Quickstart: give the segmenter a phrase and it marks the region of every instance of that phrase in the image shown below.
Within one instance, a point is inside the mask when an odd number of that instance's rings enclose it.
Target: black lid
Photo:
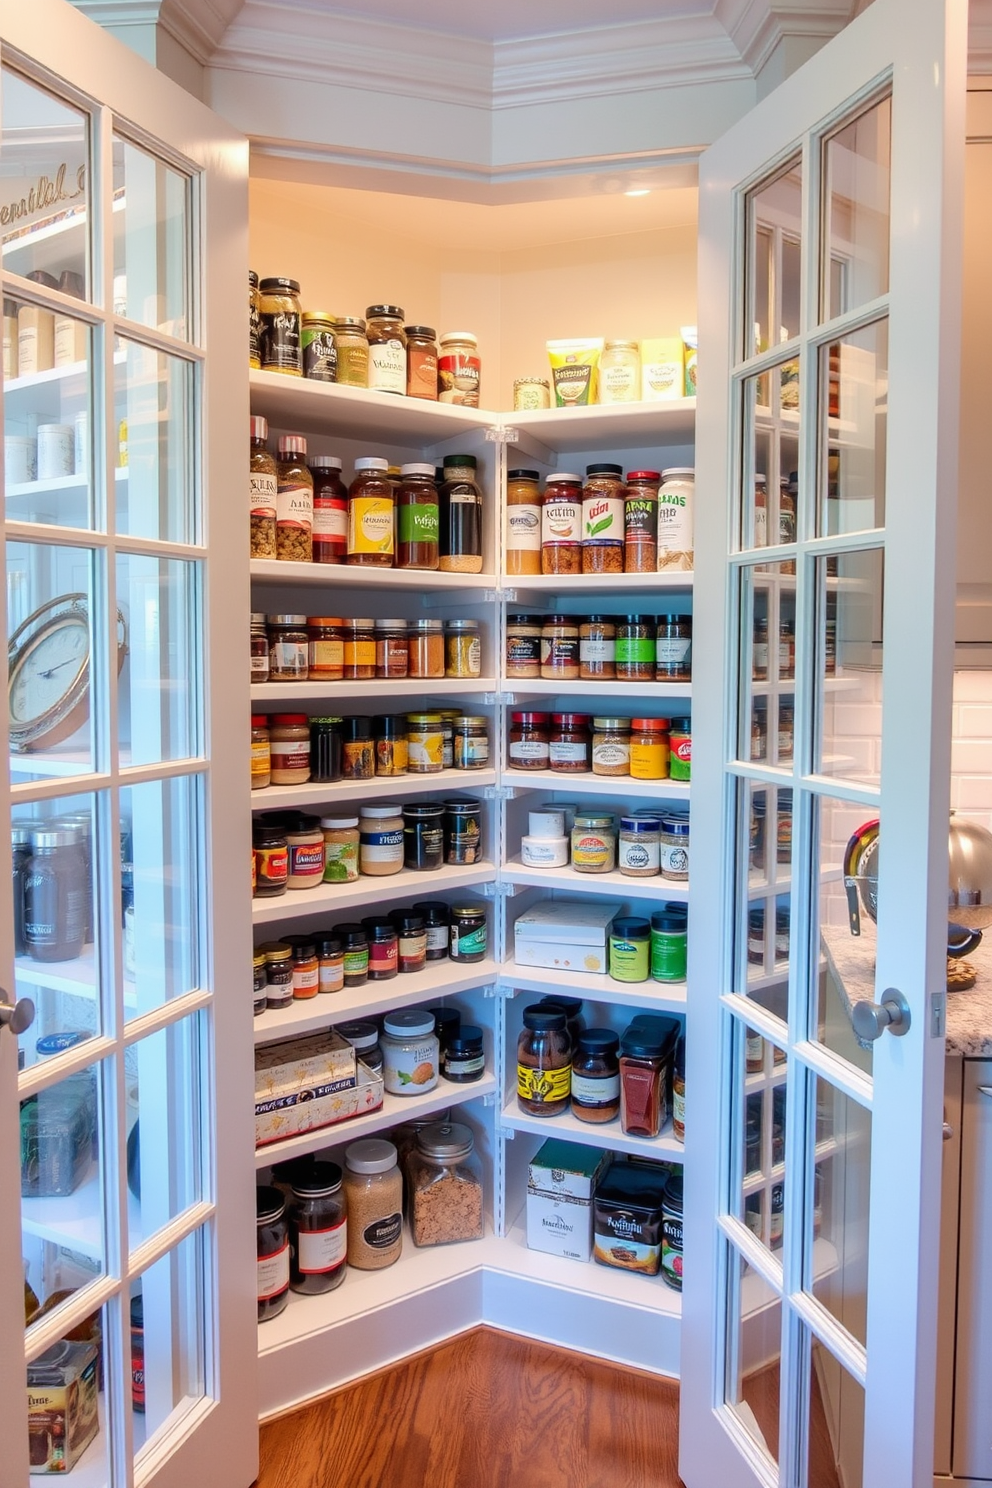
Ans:
[[[361,922],[372,941],[379,942],[394,939],[396,935],[396,928],[391,919],[381,915],[364,916]]]
[[[316,943],[312,938],[303,936],[285,937],[291,940],[295,955],[301,959],[310,959],[316,957]]]
[[[352,741],[368,741],[371,737],[371,721],[369,716],[357,716],[344,717],[342,726],[345,740]]]
[[[336,927],[337,933],[342,939],[346,950],[364,947],[368,944],[368,935],[364,925],[356,922],[347,922]]]
[[[525,1027],[533,1031],[541,1032],[554,1031],[564,1031],[567,1024],[567,1016],[565,1010],[558,1007],[544,1007],[536,1004],[523,1009],[523,1022]]]
[[[405,317],[404,310],[400,307],[388,304],[379,304],[366,307],[366,320],[374,317],[386,317],[403,321]]]
[[[622,477],[623,473],[623,466],[619,464],[609,463],[594,463],[586,466],[586,476],[605,474]]]
[[[676,1045],[674,1059],[674,1066],[676,1074],[680,1074],[684,1076],[685,1068],[685,1034],[679,1036]]]
[[[400,935],[408,935],[418,931],[422,931],[425,927],[425,916],[410,908],[393,909],[389,913],[390,920]]]
[[[341,952],[343,948],[342,937],[337,933],[327,933],[317,937],[315,944],[318,957],[335,955]]]
[[[256,1217],[258,1223],[271,1221],[279,1217],[285,1209],[285,1198],[281,1190],[271,1186],[261,1185],[256,1187]]]
[[[538,470],[528,469],[516,469],[507,471],[507,478],[510,480],[519,479],[536,481],[540,479]]]
[[[445,1040],[447,1048],[449,1054],[468,1053],[482,1046],[483,1038],[481,1027],[463,1024],[455,1031],[448,1033]]]
[[[249,285],[254,288],[258,286],[259,281],[259,277],[257,272],[253,270],[249,270]]]
[[[652,929],[662,932],[684,933],[687,928],[687,918],[664,910],[651,913],[651,925]]]
[[[143,1329],[143,1296],[139,1293],[130,1299],[129,1309],[130,1315],[130,1323],[132,1328]]]
[[[671,1036],[665,1037],[660,1030],[646,1025],[637,1025],[632,1023],[623,1033],[620,1043],[621,1053],[634,1056],[655,1057],[663,1056],[671,1042]]]
[[[292,278],[282,277],[268,277],[261,280],[259,286],[260,290],[264,292],[268,290],[284,290],[294,294],[300,294],[300,283]]]
[[[301,1197],[316,1196],[332,1192],[340,1187],[342,1182],[342,1170],[338,1164],[331,1162],[315,1162],[306,1170],[295,1175],[292,1181],[293,1193]]]
[[[56,289],[60,288],[58,279],[46,271],[40,269],[32,271],[26,275],[27,279],[49,288]]]
[[[443,816],[445,809],[443,803],[433,802],[408,802],[403,805],[402,812],[404,819],[416,820],[421,819],[426,820],[435,819]]]
[[[577,1039],[577,1048],[580,1053],[595,1054],[606,1054],[616,1051],[619,1045],[619,1037],[613,1030],[606,1028],[591,1028],[579,1033]]]
[[[461,1024],[461,1015],[457,1008],[439,1007],[428,1007],[426,1011],[434,1016],[436,1030],[448,1032],[457,1030]]]
[[[583,999],[567,996],[560,996],[549,994],[542,998],[538,1006],[543,1008],[552,1005],[565,1011],[567,1016],[571,1018],[578,1016],[581,1012],[583,1005]]]
[[[475,456],[464,454],[447,455],[443,459],[443,468],[454,467],[467,467],[476,468],[477,464],[477,460]]]
[[[637,625],[654,623],[654,617],[649,615],[639,614],[629,614],[622,617],[622,622],[628,624],[633,624]]]
[[[471,815],[480,813],[482,809],[482,802],[478,799],[470,798],[466,799],[448,798],[441,803],[448,812],[456,815],[460,814]]]
[[[429,926],[448,925],[450,921],[450,910],[448,904],[442,901],[422,901],[414,904],[412,908],[415,913],[423,916],[425,924]]]
[[[665,1206],[681,1214],[683,1206],[683,1174],[681,1170],[672,1173],[666,1183],[663,1197]]]
[[[391,738],[401,738],[406,737],[408,730],[406,715],[382,715],[373,717],[371,723],[374,737]]]
[[[417,325],[409,325],[404,327],[405,334],[426,338],[433,340],[437,338],[435,329],[427,326]]]
[[[649,936],[651,927],[650,921],[642,917],[628,916],[616,916],[612,922],[611,927],[611,933],[617,936],[628,938],[643,938]]]
[[[765,910],[763,905],[758,905],[748,910],[748,918],[749,924],[753,927],[763,927],[765,916]]]

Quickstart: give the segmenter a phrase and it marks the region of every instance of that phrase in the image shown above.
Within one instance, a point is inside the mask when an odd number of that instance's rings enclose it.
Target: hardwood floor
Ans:
[[[675,1383],[480,1327],[262,1427],[259,1488],[524,1488],[677,1488],[678,1388]]]

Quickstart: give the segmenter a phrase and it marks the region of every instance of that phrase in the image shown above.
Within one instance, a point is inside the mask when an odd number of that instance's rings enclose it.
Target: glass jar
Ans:
[[[265,789],[271,784],[271,763],[270,740],[267,714],[260,714],[251,716],[251,789]]]
[[[267,449],[268,425],[265,418],[253,415],[250,419],[249,483],[250,487],[250,557],[272,559],[277,556],[276,537],[277,492],[278,486],[276,461]]]
[[[574,680],[580,676],[579,657],[579,626],[576,617],[560,614],[546,616],[542,627],[540,676],[545,679],[562,680]]]
[[[268,277],[261,280],[259,287],[259,353],[261,370],[302,377],[300,283],[292,278]]]
[[[306,462],[307,448],[306,439],[298,435],[283,435],[278,442],[276,532],[276,556],[279,561],[312,562],[313,480]]]
[[[671,468],[662,472],[662,483],[658,493],[658,570],[691,572],[694,565],[694,470],[690,468]]]
[[[373,779],[375,775],[375,750],[371,735],[370,719],[366,716],[357,715],[344,718],[342,722],[342,779]]]
[[[541,508],[541,571],[545,574],[579,574],[582,570],[582,481],[579,475],[568,472],[556,472],[547,477]]]
[[[601,404],[630,403],[639,401],[641,397],[641,361],[638,341],[606,340],[600,355],[599,368],[599,400]]]
[[[532,770],[546,770],[550,768],[549,729],[550,714],[541,712],[513,711],[510,716],[511,720],[508,742],[508,766],[513,769]]]
[[[376,646],[375,623],[372,617],[349,618],[343,621],[343,679],[348,681],[359,680],[374,680],[376,673]]]
[[[253,897],[275,897],[285,893],[288,870],[288,853],[284,830],[258,820],[253,823],[252,836],[253,845],[254,883]]]
[[[292,980],[292,945],[285,941],[265,942],[258,949],[265,955],[266,973],[266,995],[267,1009],[286,1008],[293,1001]]]
[[[394,925],[388,917],[372,915],[363,918],[362,922],[368,937],[369,954],[368,977],[370,981],[392,980],[398,973],[398,939]]]
[[[267,1004],[266,993],[266,967],[264,951],[255,950],[253,954],[253,1016],[258,1016],[265,1012]]]
[[[482,655],[478,621],[473,619],[456,619],[446,622],[444,629],[445,645],[445,676],[450,678],[473,679],[482,676]]]
[[[417,1133],[416,1145],[407,1162],[408,1212],[414,1246],[425,1247],[482,1239],[484,1232],[483,1192],[481,1163],[474,1151],[474,1139],[470,1127],[460,1123],[434,1122]]]
[[[324,841],[324,882],[356,882],[359,877],[359,845],[358,816],[329,816],[319,819]]]
[[[372,729],[375,752],[375,769],[377,777],[387,777],[407,774],[409,753],[407,723],[404,715],[373,717]]]
[[[425,901],[416,903],[412,907],[413,912],[423,918],[426,934],[426,955],[428,963],[448,958],[450,910],[448,905],[442,901]]]
[[[453,768],[460,770],[484,769],[488,767],[490,755],[488,729],[488,721],[484,716],[472,715],[463,715],[456,720],[454,726],[454,749]]]
[[[624,520],[625,490],[622,466],[609,463],[600,463],[587,466],[585,483],[582,493],[582,573],[621,573],[624,567]]]
[[[660,780],[668,777],[670,751],[668,730],[670,721],[666,718],[632,718],[631,723],[630,748],[630,774],[632,778],[646,780]]]
[[[572,1042],[567,1029],[567,1019],[564,1010],[535,1005],[523,1009],[523,1027],[517,1041],[517,1104],[525,1114],[541,1117],[552,1117],[567,1111],[570,1101]]]
[[[360,873],[370,876],[393,876],[403,869],[403,822],[401,806],[395,802],[380,805],[361,807],[359,815],[360,846],[359,851]]]
[[[794,704],[781,701],[779,705],[778,736],[778,762],[792,761],[794,753]]]
[[[249,369],[261,369],[260,345],[259,276],[255,271],[249,270]],[[4,378],[17,377],[17,369],[5,365]],[[4,300],[4,314],[6,319],[8,312],[8,306],[11,302]],[[16,307],[14,311],[16,325]],[[16,345],[16,328],[14,333]],[[5,350],[7,338],[5,333]]]
[[[684,910],[685,906],[675,906],[651,914],[650,975],[655,980],[682,982],[686,980],[687,962],[687,915],[674,912],[676,908]]]
[[[334,337],[334,318],[328,311],[304,311],[301,320],[301,349],[303,374],[306,378],[327,383],[336,383],[337,354]]]
[[[269,614],[267,618],[267,627],[269,654],[269,669],[268,680],[275,682],[306,681],[309,675],[309,636],[306,627],[306,616],[301,614]]]
[[[257,1186],[256,1191],[257,1252],[257,1321],[261,1323],[275,1317],[285,1309],[289,1298],[290,1278],[290,1261],[289,1228],[285,1216],[286,1204],[284,1195],[280,1190],[269,1186]]]
[[[459,716],[458,710],[444,709],[441,712],[443,738],[442,751],[442,757],[443,769],[448,770],[454,768],[454,739],[456,722]]]
[[[449,800],[444,801],[444,862],[451,866],[474,865],[480,862],[482,857],[482,803],[479,799]]]
[[[515,379],[513,385],[513,411],[534,411],[550,408],[551,404],[549,382],[547,378],[529,376]]]
[[[268,682],[270,675],[269,642],[265,614],[261,612],[252,612],[250,619],[250,679],[252,684]]]
[[[456,331],[443,334],[440,341],[438,360],[438,398],[440,402],[475,408],[479,407],[481,373],[481,364],[476,336],[470,332]]]
[[[452,1083],[473,1083],[482,1078],[485,1072],[485,1059],[482,1029],[476,1025],[460,1024],[458,1028],[448,1034],[443,1045],[441,1059],[441,1072],[444,1079]]]
[[[271,784],[278,786],[288,786],[306,783],[310,778],[310,723],[307,714],[281,713],[272,715],[269,728],[271,763]]]
[[[319,935],[316,940],[316,951],[318,959],[318,988],[320,994],[336,994],[344,989],[344,958],[343,943],[340,934]]]
[[[368,388],[393,394],[405,395],[407,387],[407,339],[403,323],[405,316],[402,308],[394,305],[380,304],[366,308],[366,327],[369,353],[368,368]]]
[[[334,324],[334,337],[337,356],[336,381],[338,385],[368,388],[369,348],[364,319],[354,317],[338,317]]]
[[[659,615],[656,622],[656,652],[655,675],[657,681],[691,681],[691,655],[692,617],[688,615]]]
[[[293,1000],[309,1000],[317,996],[319,989],[319,965],[314,941],[303,936],[295,937],[290,938],[293,953],[291,958],[293,995]]]
[[[437,871],[442,867],[444,859],[444,835],[443,822],[445,811],[443,804],[432,802],[415,802],[404,805],[402,809],[404,850],[403,867],[416,871]]]
[[[507,616],[506,633],[506,650],[504,668],[506,678],[521,679],[535,679],[540,677],[540,665],[542,617],[534,615],[512,614]]]
[[[768,622],[766,617],[755,616],[753,623],[752,666],[752,680],[759,681],[767,680],[769,662]]]
[[[620,831],[618,845],[618,868],[622,875],[630,877],[642,877],[657,876],[660,871],[660,819],[656,817],[622,816],[620,823]]]
[[[412,910],[402,909],[391,911],[390,918],[395,927],[398,938],[398,967],[400,974],[416,974],[426,969],[427,934],[423,916]]]
[[[430,618],[418,618],[413,621],[408,632],[409,674],[411,678],[435,679],[445,677],[445,649],[442,620]]]
[[[680,1170],[671,1173],[665,1185],[663,1196],[662,1221],[661,1274],[666,1283],[672,1288],[681,1292],[683,1284],[683,1178]],[[775,1203],[775,1186],[772,1190],[773,1212]],[[784,1193],[783,1185],[777,1185],[779,1189]],[[683,1077],[683,1098],[684,1102],[684,1081]]]
[[[387,618],[375,621],[375,675],[377,679],[402,679],[408,676],[409,664],[408,621],[404,618]]]
[[[656,658],[655,624],[651,617],[640,615],[628,615],[617,624],[616,659],[616,676],[618,680],[651,681],[655,680]]]
[[[323,881],[324,861],[324,841],[318,817],[299,814],[295,825],[287,829],[286,836],[288,855],[288,867],[287,886],[290,890],[305,890],[317,887]]]
[[[438,354],[435,329],[425,326],[414,325],[404,327],[407,344],[407,368],[406,395],[436,402],[438,394]]]
[[[346,563],[352,566],[393,567],[394,558],[394,489],[387,476],[388,461],[378,457],[362,457],[355,460],[355,477],[348,491],[348,521]]]
[[[618,1058],[619,1038],[611,1029],[594,1028],[581,1031],[577,1036],[571,1071],[571,1112],[578,1119],[587,1123],[600,1124],[613,1120],[619,1114],[620,1096],[620,1083]]]
[[[439,1077],[439,1041],[435,1032],[435,1021],[432,1014],[422,1009],[406,1009],[386,1013],[383,1019],[383,1032],[380,1039],[384,1064],[383,1068],[384,1088],[388,1094],[408,1096],[422,1094],[436,1087]]]
[[[598,874],[612,872],[615,866],[617,836],[613,815],[595,812],[578,812],[571,833],[571,866],[577,872]]]
[[[590,719],[588,715],[577,713],[552,713],[548,744],[549,768],[558,773],[585,773],[590,770],[592,741],[589,727]]]
[[[334,616],[326,617],[307,617],[308,643],[308,680],[341,681],[344,674],[344,659],[343,618]]]
[[[768,541],[767,500],[767,481],[764,473],[754,475],[753,544],[754,548],[767,546]]]
[[[619,1062],[621,1086],[621,1130],[628,1135],[653,1138],[659,1135],[667,1115],[664,1085],[666,1074],[665,1044],[643,1025],[631,1025],[622,1036]]]
[[[373,1073],[381,1075],[383,1067],[383,1057],[379,1042],[379,1034],[377,1026],[373,1021],[355,1020],[336,1025],[335,1031],[354,1047],[357,1059],[367,1066]]]
[[[417,774],[438,773],[444,768],[443,757],[444,736],[441,713],[412,713],[407,715],[408,759],[408,772]]]
[[[396,566],[404,569],[437,570],[439,562],[439,507],[434,465],[425,463],[409,463],[400,466],[401,482],[396,493]]]
[[[691,730],[691,719],[687,717],[671,718],[669,731],[670,749],[670,775],[672,779],[688,782],[691,776],[691,751],[692,747]]]
[[[445,572],[480,573],[483,565],[483,495],[476,481],[477,463],[475,457],[467,455],[444,456],[443,467],[444,480],[439,492],[439,569]]]
[[[627,717],[597,716],[593,718],[592,755],[592,774],[613,777],[624,777],[630,774],[630,746],[631,724]]]
[[[343,768],[342,758],[343,744],[343,719],[338,716],[315,716],[310,718],[311,764],[311,781],[322,783],[336,782],[342,778]]]
[[[352,989],[367,984],[369,957],[368,937],[365,927],[359,923],[348,922],[337,925],[337,934],[341,937],[343,952],[343,984],[345,989]]]
[[[779,635],[778,662],[778,674],[780,679],[791,679],[794,675],[795,649],[795,629],[794,624],[791,620],[785,619],[780,622]]]
[[[359,1270],[380,1270],[396,1262],[402,1251],[402,1182],[395,1145],[383,1139],[368,1138],[350,1144],[345,1151],[344,1189],[348,1214],[347,1241],[347,1264]]]
[[[616,980],[628,983],[645,982],[649,975],[650,949],[650,922],[646,919],[630,916],[617,916],[612,922],[609,933],[608,956],[609,975]]]
[[[323,564],[344,564],[347,551],[348,503],[348,490],[341,478],[342,460],[335,456],[314,454],[310,456],[308,463],[313,480],[313,523],[312,536],[313,562]]]
[[[635,470],[627,474],[624,513],[624,567],[626,572],[652,573],[657,571],[657,540],[659,471]]]
[[[342,1170],[336,1163],[316,1162],[307,1171],[294,1174],[289,1212],[289,1231],[291,1250],[290,1285],[293,1291],[307,1295],[323,1294],[336,1288],[344,1279],[346,1270],[347,1242],[346,1208],[342,1188]]]
[[[689,875],[689,846],[690,834],[689,819],[684,816],[666,815],[661,818],[661,873],[664,878],[676,881],[687,882]]]
[[[506,494],[505,570],[508,575],[536,575],[542,572],[541,550],[542,538],[542,503],[539,488],[539,472],[531,469],[515,469],[507,473]]]
[[[585,618],[580,625],[580,642],[579,651],[581,680],[613,680],[616,676],[616,624],[610,616],[592,615]]]
[[[451,960],[466,963],[478,963],[486,958],[488,946],[488,926],[486,908],[484,904],[451,905],[449,932],[449,954]]]

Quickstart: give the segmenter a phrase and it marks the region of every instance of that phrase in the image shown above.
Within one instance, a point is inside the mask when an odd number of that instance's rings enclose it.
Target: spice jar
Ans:
[[[286,838],[288,857],[287,887],[291,890],[305,890],[317,887],[323,881],[324,859],[324,841],[319,818],[299,814],[295,825],[287,829]]]
[[[655,625],[650,617],[639,615],[628,615],[617,624],[616,655],[616,676],[618,680],[651,681],[655,679],[656,658]]]
[[[268,682],[270,675],[269,643],[265,614],[260,612],[252,612],[250,619],[250,679],[252,684]]]
[[[451,799],[444,802],[444,862],[453,866],[478,864],[482,857],[482,802],[476,799],[462,800]]]
[[[346,1269],[347,1241],[346,1207],[342,1190],[342,1170],[336,1163],[316,1162],[308,1170],[294,1173],[289,1210],[289,1233],[291,1253],[290,1284],[293,1291],[308,1295],[323,1294],[336,1288],[344,1279]]]
[[[318,959],[318,989],[320,994],[332,994],[340,992],[344,986],[344,961],[343,942],[340,935],[334,934],[318,936],[316,940],[316,951]]]
[[[251,716],[251,789],[267,788],[271,782],[271,764],[270,739],[267,714]]]
[[[506,633],[506,648],[504,668],[506,677],[516,679],[537,679],[540,675],[540,648],[542,617],[534,615],[512,614],[507,616]]]
[[[343,651],[342,674],[345,681],[374,679],[376,674],[376,645],[375,622],[371,617],[348,618],[341,622],[343,638]]]
[[[257,1186],[256,1191],[257,1254],[256,1290],[257,1296],[257,1321],[261,1323],[274,1317],[283,1311],[288,1302],[290,1282],[290,1261],[289,1230],[285,1215],[286,1204],[283,1193],[278,1189],[268,1186]]]
[[[658,1136],[667,1117],[667,1104],[665,1086],[667,1075],[666,1038],[647,1024],[632,1024],[622,1035],[620,1048],[621,1110],[621,1130],[628,1135],[652,1138]]]
[[[618,869],[624,875],[630,877],[641,877],[656,876],[660,871],[660,819],[656,817],[625,816],[621,818],[618,846]]]
[[[267,1004],[266,991],[266,967],[264,951],[255,950],[253,954],[253,1016],[258,1016],[265,1012]]]
[[[338,385],[367,388],[368,382],[369,347],[364,319],[355,317],[338,317],[334,324],[334,337],[337,356],[336,381]]]
[[[691,721],[689,717],[679,717],[671,719],[669,732],[670,746],[670,775],[673,780],[689,781],[691,774]]]
[[[542,504],[539,488],[539,472],[531,469],[516,469],[507,473],[506,496],[505,568],[506,575],[536,575],[542,572],[541,550],[542,540]]]
[[[342,460],[334,455],[310,455],[308,463],[313,480],[313,527],[312,532],[313,562],[325,564],[344,564],[347,551],[348,491],[341,478]]]
[[[486,909],[484,904],[451,905],[449,933],[449,954],[451,960],[466,963],[477,963],[486,958],[488,944],[488,930]]]
[[[302,377],[300,283],[292,278],[269,277],[261,280],[259,287],[259,351],[261,370]]]
[[[615,980],[630,983],[647,981],[649,974],[650,950],[650,922],[646,919],[629,916],[617,916],[610,926],[608,953],[609,975]]]
[[[250,489],[250,557],[274,559],[277,555],[276,534],[277,493],[278,486],[276,461],[267,449],[268,425],[266,419],[254,415],[249,419],[250,427],[249,481]]]
[[[249,270],[249,369],[261,369],[260,345],[259,276],[255,271]],[[4,378],[17,377],[17,368],[12,368],[5,362]],[[8,312],[8,306],[14,302],[4,301],[4,314],[6,319]],[[14,333],[16,345],[16,306],[15,310],[15,329]],[[5,333],[5,352],[6,350],[7,337]]]
[[[324,841],[324,882],[353,882],[359,879],[359,845],[358,816],[329,816],[319,819]]]
[[[595,716],[593,720],[592,753],[592,772],[598,776],[623,777],[630,774],[630,743],[631,727],[630,720],[624,717],[608,716]]]
[[[444,769],[443,756],[444,737],[441,713],[412,713],[407,715],[408,767],[410,774],[437,773]]]
[[[373,390],[402,395],[406,394],[407,372],[407,340],[403,324],[404,314],[402,308],[394,305],[380,304],[369,306],[366,311],[366,327],[369,351],[368,372],[368,387]]]
[[[687,959],[687,915],[685,905],[668,905],[664,910],[651,913],[650,975],[657,981],[686,981]]]
[[[436,402],[438,394],[438,354],[435,329],[425,326],[413,325],[404,327],[407,345],[407,368],[406,395]]]
[[[375,621],[375,676],[379,679],[401,679],[407,677],[409,667],[408,622],[405,618],[387,618]]]
[[[440,402],[475,408],[479,407],[481,370],[477,339],[473,333],[459,331],[444,333],[440,341],[438,360],[438,398]]]
[[[398,938],[398,969],[401,974],[412,974],[420,972],[426,968],[427,934],[423,915],[413,910],[402,909],[390,911],[390,918],[396,929]]]
[[[616,625],[610,617],[599,615],[592,615],[585,618],[580,626],[580,644],[579,648],[580,676],[583,680],[613,680],[616,676]]]
[[[407,1162],[408,1207],[413,1243],[422,1247],[481,1239],[484,1231],[482,1173],[481,1164],[474,1150],[474,1139],[470,1127],[460,1123],[434,1122],[417,1132],[416,1145]]]
[[[288,870],[288,853],[284,829],[272,826],[261,820],[253,823],[254,897],[275,897],[285,893]]]
[[[445,676],[452,678],[473,679],[482,676],[482,655],[478,621],[473,619],[456,619],[446,622],[444,630],[445,646]]]
[[[301,318],[301,347],[303,375],[307,378],[333,384],[336,380],[337,354],[334,338],[334,319],[328,311],[304,311]]]
[[[659,615],[656,621],[656,681],[687,681],[691,679],[691,652],[692,618],[688,615]]]
[[[443,821],[445,810],[443,804],[432,802],[418,802],[405,804],[402,809],[404,850],[403,864],[408,869],[416,871],[435,871],[441,869],[444,858],[444,838]]]
[[[396,493],[396,518],[397,566],[404,569],[437,570],[439,561],[439,508],[434,466],[426,463],[411,463],[400,466],[401,482]]]
[[[591,737],[589,728],[590,716],[579,713],[552,713],[548,744],[549,768],[558,773],[584,773],[589,771],[591,760]]]
[[[398,973],[398,938],[392,921],[387,916],[368,916],[363,918],[362,924],[367,933],[369,954],[368,977],[370,981],[392,980]]]
[[[340,681],[344,674],[344,661],[343,618],[334,616],[326,617],[307,617],[308,645],[308,680]]]
[[[275,614],[267,616],[267,628],[269,652],[269,680],[275,682],[307,680],[309,675],[309,636],[306,627],[306,616],[301,614]]]
[[[428,963],[448,958],[450,909],[443,901],[425,901],[412,905],[412,911],[423,919],[426,935],[426,955]]]
[[[377,1026],[373,1021],[355,1020],[336,1025],[336,1032],[350,1043],[354,1049],[358,1060],[374,1073],[381,1075],[383,1067],[382,1051],[379,1045],[379,1034]]]
[[[453,455],[444,457],[443,466],[444,480],[439,492],[439,570],[447,572],[480,573],[483,565],[483,496],[476,482],[477,460],[470,455]]]
[[[343,719],[338,716],[314,716],[310,720],[311,760],[311,781],[323,783],[334,782],[342,778]]]
[[[443,709],[441,712],[443,741],[442,748],[442,763],[445,770],[452,769],[454,765],[454,745],[455,727],[459,714],[457,710]]]
[[[375,771],[377,777],[399,776],[408,772],[408,747],[407,724],[405,716],[375,716],[372,721],[372,729],[375,752]]]
[[[615,864],[617,838],[613,815],[594,812],[580,812],[576,814],[571,834],[571,866],[576,871],[584,873],[605,873],[613,871]]]
[[[413,621],[408,632],[409,676],[413,678],[434,679],[445,677],[445,651],[442,620],[430,618],[418,618]]]
[[[305,784],[310,778],[310,737],[309,718],[306,714],[282,713],[272,715],[269,729],[271,761],[271,784],[279,786]]]
[[[631,722],[629,774],[635,779],[654,780],[667,778],[669,773],[669,759],[670,753],[668,730],[670,721],[666,718],[633,718]]]
[[[431,1013],[421,1009],[406,1009],[386,1013],[383,1020],[383,1033],[380,1039],[384,1064],[383,1069],[384,1089],[389,1094],[406,1096],[424,1094],[438,1084],[440,1046],[435,1030],[435,1020]]]
[[[513,411],[533,411],[551,408],[549,379],[535,376],[516,378],[513,385]]]
[[[599,361],[599,400],[601,404],[629,403],[639,401],[641,397],[641,363],[639,342],[606,340]]]
[[[346,564],[353,566],[392,567],[394,552],[394,489],[388,478],[388,461],[378,457],[362,457],[355,460],[355,477],[348,491],[348,520]]]
[[[660,475],[657,471],[635,470],[627,474],[624,514],[624,566],[626,572],[652,573],[657,571],[657,516]]]
[[[546,616],[542,627],[540,675],[543,679],[572,680],[579,678],[579,627],[575,617],[559,614]]]
[[[337,934],[341,938],[343,950],[343,984],[345,989],[352,989],[366,984],[368,980],[369,948],[366,928],[360,923],[347,922],[337,926]]]
[[[399,1259],[402,1248],[402,1178],[397,1162],[397,1153],[394,1144],[382,1139],[368,1138],[350,1144],[345,1151],[344,1189],[348,1215],[347,1238],[347,1264],[361,1270],[376,1270],[385,1268]]]
[[[342,719],[342,777],[346,779],[373,779],[375,774],[375,749],[371,736],[370,719],[366,716],[352,716]]]
[[[689,847],[690,831],[688,818],[684,816],[666,815],[661,818],[660,844],[661,848],[661,875],[667,879],[686,882],[689,876]]]
[[[360,846],[359,851],[360,873],[371,876],[392,876],[403,869],[403,822],[401,805],[393,803],[379,805],[361,807],[359,815]]]
[[[293,990],[292,965],[293,947],[286,941],[265,942],[257,949],[265,955],[266,978],[266,1003],[268,1009],[286,1008],[293,1001]]]
[[[522,1029],[517,1042],[517,1104],[525,1114],[542,1117],[560,1115],[568,1108],[570,1099],[572,1042],[567,1029],[567,1019],[564,1010],[535,1005],[524,1008]]]
[[[464,715],[455,720],[454,729],[454,749],[453,768],[461,770],[483,769],[488,766],[490,754],[487,720],[484,716],[472,715]]]
[[[671,468],[662,472],[662,483],[658,493],[658,526],[657,543],[659,571],[677,571],[691,572],[694,565],[694,470],[690,468]]]
[[[314,941],[306,936],[287,937],[292,949],[291,965],[292,971],[292,988],[294,1000],[309,1000],[317,996],[319,988],[319,965]]]
[[[550,766],[549,735],[548,727],[550,715],[542,712],[515,711],[511,713],[511,725],[508,742],[508,766],[515,769],[532,770],[547,770]]]
[[[587,465],[585,483],[582,493],[582,573],[620,573],[624,567],[624,520],[625,490],[621,466],[610,463]]]
[[[307,440],[300,435],[285,435],[279,437],[278,446],[276,520],[276,558],[283,561],[312,562],[313,491],[313,479],[306,464]]]
[[[611,1029],[593,1028],[578,1033],[572,1064],[570,1089],[572,1115],[586,1123],[601,1124],[613,1119],[619,1114],[620,1084],[618,1056],[619,1038]]]
[[[541,571],[545,574],[576,574],[582,571],[582,481],[578,475],[568,472],[556,472],[547,477],[541,511]]]

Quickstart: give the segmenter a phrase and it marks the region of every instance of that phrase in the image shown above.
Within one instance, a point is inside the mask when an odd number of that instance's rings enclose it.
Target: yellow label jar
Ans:
[[[394,490],[387,477],[388,461],[377,457],[363,457],[355,461],[355,477],[349,489],[346,564],[357,566],[392,567],[394,560]]]
[[[442,717],[440,713],[407,714],[408,768],[409,773],[435,773],[443,770],[444,733]]]
[[[615,866],[617,837],[613,815],[596,813],[577,813],[571,835],[571,866],[576,871],[586,873],[605,873],[613,871]]]
[[[664,718],[633,718],[631,722],[630,751],[630,776],[636,779],[655,780],[667,778],[669,774],[669,720]]]

